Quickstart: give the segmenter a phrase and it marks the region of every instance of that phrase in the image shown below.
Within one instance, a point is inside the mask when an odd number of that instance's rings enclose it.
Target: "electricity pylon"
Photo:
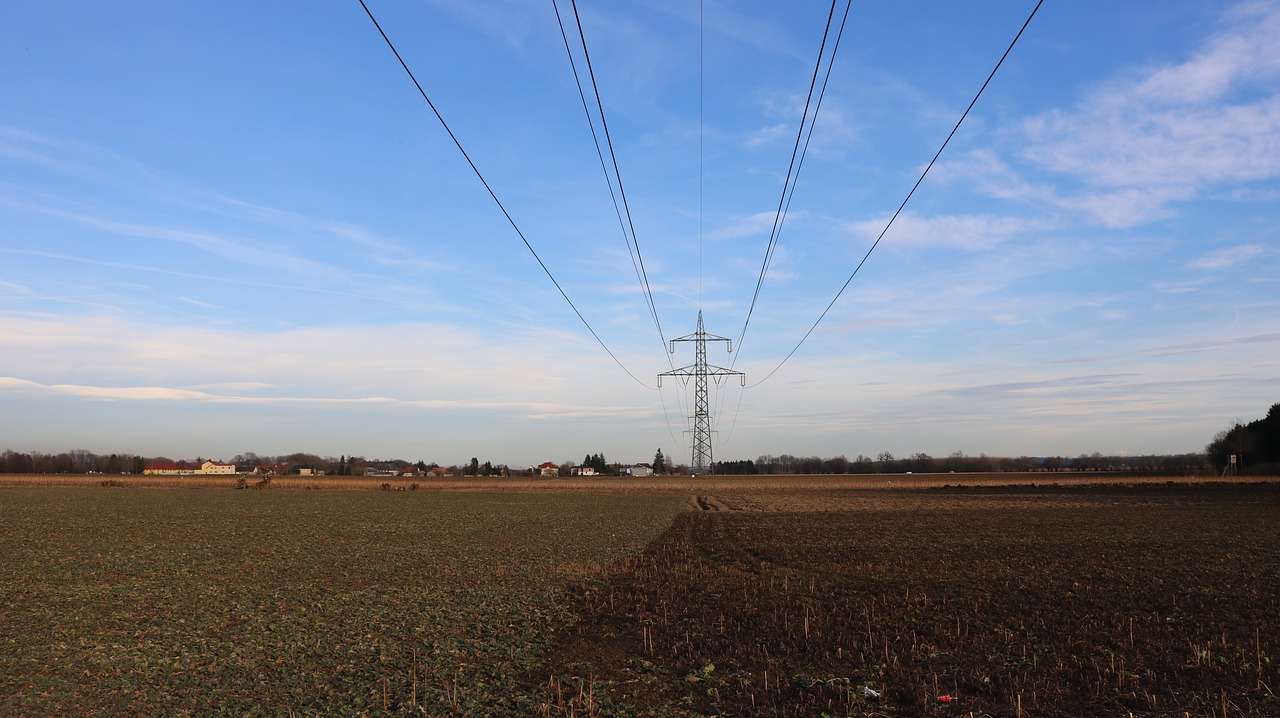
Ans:
[[[708,376],[719,385],[721,377],[739,376],[745,387],[745,373],[707,364],[706,345],[708,341],[722,341],[727,343],[727,352],[732,350],[731,340],[704,332],[702,314],[699,310],[696,331],[692,334],[669,340],[669,352],[675,354],[675,342],[693,342],[695,346],[695,364],[659,374],[657,380],[660,389],[663,376],[677,377],[686,387],[690,376],[695,380],[695,397],[691,468],[694,472],[705,472],[711,470],[712,462],[711,426],[708,396]]]

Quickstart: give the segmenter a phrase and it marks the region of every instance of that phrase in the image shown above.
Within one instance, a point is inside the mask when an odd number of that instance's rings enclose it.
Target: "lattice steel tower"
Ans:
[[[702,314],[699,310],[695,333],[669,340],[669,352],[675,354],[675,342],[693,342],[695,346],[695,364],[659,374],[657,380],[660,389],[663,376],[678,377],[686,387],[690,376],[695,380],[695,394],[691,469],[697,472],[705,472],[711,469],[713,457],[711,438],[711,420],[708,397],[708,376],[719,385],[721,377],[739,376],[745,387],[745,373],[707,364],[706,345],[708,341],[726,341],[728,352],[732,350],[731,339],[709,334],[704,331]]]

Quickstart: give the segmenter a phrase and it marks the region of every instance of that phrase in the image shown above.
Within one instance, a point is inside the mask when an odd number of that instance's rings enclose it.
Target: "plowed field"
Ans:
[[[546,714],[840,716],[1280,716],[1280,492],[1275,485],[1246,487],[1041,488],[829,493],[764,491],[699,496],[664,536],[621,567],[606,584],[579,593],[577,611],[583,617],[548,656],[541,679],[556,690]]]
[[[0,715],[865,716],[1280,716],[1280,488],[1279,484],[925,488],[715,478],[684,489],[659,486],[485,491],[306,491],[68,487],[0,489]]]

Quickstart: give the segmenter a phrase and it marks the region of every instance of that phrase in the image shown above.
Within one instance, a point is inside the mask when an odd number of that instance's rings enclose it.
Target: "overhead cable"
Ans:
[[[609,348],[572,301],[512,217],[458,139],[377,20],[364,0],[359,0],[362,7],[422,97],[426,102],[463,157],[511,226],[565,301],[599,344],[621,369],[636,382],[647,389],[656,389],[637,378],[618,358]]]
[[[703,287],[703,253],[704,219],[705,150],[705,35],[704,2],[700,0],[699,5],[699,198],[698,255],[699,259],[698,290],[698,310],[702,311]]]
[[[853,271],[826,307],[793,348],[779,364],[759,381],[748,388],[754,388],[765,382],[793,356],[812,333],[844,292],[893,224],[956,133],[1024,32],[1045,0],[1039,0],[988,76],[924,170]]]
[[[827,71],[816,103],[813,102],[818,76],[826,56],[826,47],[837,2],[832,0],[823,37],[813,73],[801,121],[793,147],[793,151],[776,212],[770,236],[749,309],[738,339],[739,352],[771,262],[799,175],[825,91],[850,9],[852,0],[847,1],[845,11],[827,65]],[[808,114],[812,103],[813,115]],[[806,125],[808,136],[806,140]]]
[[[551,0],[583,108],[619,223],[626,246],[652,318],[664,348],[666,343],[648,280],[620,174],[616,156],[614,152],[602,103],[585,39],[585,34],[575,4],[574,9],[579,38],[588,69],[602,128],[605,134],[613,169],[611,173],[603,155],[603,151],[573,53],[556,0]],[[618,192],[613,191],[615,179],[618,186]],[[622,206],[618,205],[621,194]]]
[[[628,233],[630,215],[628,210],[626,221],[623,217],[623,210],[619,203],[618,193],[614,189],[614,175],[610,174],[588,102],[568,35],[556,0],[551,0],[566,53],[591,135],[624,241],[651,317],[658,332],[663,354],[672,369],[674,364],[667,349],[656,307],[639,254],[638,240],[634,233],[634,225]],[[585,34],[579,20],[578,27],[584,56],[590,59],[585,40]],[[669,413],[663,400],[664,417],[668,426],[669,432],[673,432]],[[605,122],[599,95],[596,90],[596,104],[600,110],[601,124]],[[687,424],[682,402],[677,403]],[[620,193],[622,188],[620,175],[616,175]],[[615,157],[613,164],[616,172],[618,166]],[[593,88],[596,88],[593,75]]]

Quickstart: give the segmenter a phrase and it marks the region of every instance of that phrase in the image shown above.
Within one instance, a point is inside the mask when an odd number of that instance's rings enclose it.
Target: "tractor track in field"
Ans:
[[[544,690],[543,715],[713,716],[904,716],[1032,715],[1050,718],[1203,714],[1280,717],[1280,544],[1280,486],[1250,488],[1062,490],[875,496],[707,493],[694,495],[669,529],[606,578],[570,597],[578,621],[560,632],[530,682]]]

